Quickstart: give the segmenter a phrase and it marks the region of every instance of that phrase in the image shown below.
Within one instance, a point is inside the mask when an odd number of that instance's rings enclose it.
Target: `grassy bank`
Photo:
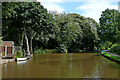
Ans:
[[[107,58],[113,61],[118,62],[120,63],[120,57],[117,55],[113,55],[106,52],[102,52],[102,55]]]

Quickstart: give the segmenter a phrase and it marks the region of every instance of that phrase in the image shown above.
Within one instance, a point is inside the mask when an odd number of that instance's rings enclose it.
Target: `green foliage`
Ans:
[[[118,43],[119,41],[120,34],[119,31],[119,24],[118,26],[119,20],[119,14],[118,10],[112,9],[105,9],[107,10],[103,11],[99,20],[100,20],[100,25],[101,26],[97,27],[97,31],[100,39],[101,41],[99,43],[99,47],[100,45],[101,49],[108,49],[112,48],[113,51],[117,51],[117,47],[113,49],[114,48],[110,46],[112,46],[112,43],[114,47],[114,43]]]
[[[111,59],[116,61],[120,61],[120,57],[108,54],[109,53],[103,52],[102,53],[103,55],[110,58]]]
[[[48,52],[44,49],[41,48],[36,50],[33,52],[36,54],[44,54]]]
[[[96,29],[96,27],[99,25],[95,22],[96,21],[90,18],[86,18],[82,16],[81,16],[78,14],[57,14],[56,13],[55,18],[57,25],[56,30],[57,28],[56,33],[56,38],[55,36],[57,43],[58,41],[58,45],[65,45],[61,47],[59,46],[61,48],[58,50],[63,50],[60,52],[65,52],[66,48],[69,52],[81,52],[80,50],[86,51],[87,50],[91,50],[91,52],[94,48],[95,43],[99,40]]]
[[[18,58],[23,58],[24,57],[23,52],[19,51],[18,52],[14,51],[16,52],[14,53],[17,59]]]
[[[21,3],[13,2],[11,3],[7,2],[3,2],[2,5],[2,17],[3,21],[2,19],[3,27],[2,29],[3,33],[3,40],[11,40],[15,42],[15,44],[20,45],[18,46],[23,46],[23,48],[28,49],[28,45],[22,45],[26,42],[23,41],[24,35],[25,37],[25,34],[28,39],[32,39],[31,42],[33,39],[33,37],[35,42],[37,42],[38,41],[46,44],[49,40],[50,38],[54,38],[54,32],[53,25],[54,27],[53,23],[54,24],[53,18],[51,14],[47,13],[47,10],[39,3],[41,2],[19,2]],[[35,47],[40,45],[34,45],[34,47]],[[29,43],[32,44],[32,43],[33,42]],[[30,47],[32,46],[31,44]],[[26,35],[25,33],[26,31]]]
[[[85,17],[78,14],[73,13],[73,14],[58,13],[52,12],[47,12],[47,10],[38,2],[28,2],[14,3],[16,2],[10,3],[4,3],[3,1],[3,10],[2,14],[3,28],[3,40],[11,40],[15,42],[15,44],[17,44],[23,47],[23,49],[26,49],[26,45],[22,45],[25,44],[24,37],[25,36],[26,36],[25,39],[27,42],[26,38],[28,38],[28,42],[30,42],[30,49],[33,41],[33,43],[34,53],[50,53],[45,50],[44,50],[45,48],[56,49],[57,47],[57,51],[62,53],[75,52],[84,52],[90,50],[88,51],[93,51],[95,46],[97,46],[98,41],[100,40],[97,34],[97,31],[96,31],[99,26],[97,22],[94,19],[90,18],[85,18]],[[27,51],[29,47],[27,45]],[[43,49],[39,49],[42,47]]]
[[[120,55],[120,44],[116,43],[112,45],[111,50],[112,52],[118,55]]]
[[[41,48],[39,49],[35,49],[34,54],[45,54],[52,53],[56,53],[59,52],[55,49],[50,50]]]
[[[5,56],[5,52],[2,52],[2,56]]]
[[[112,45],[112,42],[108,41],[104,41],[106,42],[101,42],[100,47],[100,49],[104,50],[105,49],[110,49]]]
[[[119,42],[118,39],[117,34],[118,36],[118,18],[119,14],[118,10],[110,9],[106,9],[106,10],[102,12],[100,19],[100,27],[96,28],[98,29],[98,33],[100,38],[103,42],[109,41],[113,43],[118,42]]]
[[[57,49],[58,53],[68,53],[68,51],[65,45],[61,44],[60,45]]]

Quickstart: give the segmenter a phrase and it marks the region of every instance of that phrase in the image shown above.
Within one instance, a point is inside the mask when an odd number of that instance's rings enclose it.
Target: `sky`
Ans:
[[[66,13],[76,13],[81,15],[82,16],[89,17],[95,19],[98,23],[99,21],[99,19],[102,13],[102,11],[106,11],[104,10],[108,8],[110,9],[114,9],[118,10],[118,3],[120,0],[36,0],[40,2],[41,2],[42,5],[46,8],[47,8],[48,11],[57,11],[59,13],[65,12]]]

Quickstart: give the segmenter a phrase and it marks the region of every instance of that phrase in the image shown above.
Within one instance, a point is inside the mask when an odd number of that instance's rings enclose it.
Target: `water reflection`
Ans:
[[[109,61],[107,61],[107,59],[101,56],[95,56],[95,54],[93,53],[81,54],[73,53],[75,54],[70,53],[72,54],[52,54],[38,55],[34,55],[34,57],[30,59],[26,62],[16,62],[8,63],[6,67],[6,65],[3,65],[3,77],[14,78],[118,78],[118,75],[120,67],[119,65],[113,62]],[[5,73],[7,69],[7,74],[5,74]]]
[[[2,64],[0,64],[0,80],[2,79]]]
[[[24,64],[28,62],[26,61],[19,61],[17,62],[18,66],[20,64]]]

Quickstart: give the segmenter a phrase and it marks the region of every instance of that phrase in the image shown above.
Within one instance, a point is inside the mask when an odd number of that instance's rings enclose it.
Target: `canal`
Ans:
[[[71,53],[67,54],[37,54],[32,57],[32,58],[27,61],[17,62],[13,62],[5,64],[2,65],[2,77],[5,78],[118,78],[120,73],[120,65],[107,59],[102,56],[98,56],[94,53]]]

